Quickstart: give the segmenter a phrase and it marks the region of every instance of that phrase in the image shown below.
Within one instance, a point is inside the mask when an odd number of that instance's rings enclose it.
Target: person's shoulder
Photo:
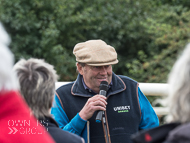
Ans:
[[[138,82],[133,79],[127,76],[121,75],[116,75],[119,77],[124,81],[133,82],[137,83]]]
[[[64,132],[65,132],[66,139],[65,137],[64,140],[64,141],[70,143],[82,143],[82,138],[79,136],[73,133],[67,132],[69,131],[65,131],[61,130]]]
[[[166,141],[165,140],[169,132],[176,128],[181,124],[177,123],[168,123],[170,124],[165,124],[157,127],[146,130],[142,130],[132,135],[131,138],[135,143],[147,143],[149,142],[154,143]]]
[[[82,143],[82,138],[79,136],[75,134],[71,133],[67,131],[65,131],[59,128],[55,127],[51,128],[50,127],[48,131],[50,134],[54,139],[57,143],[61,142],[68,143]]]
[[[171,131],[170,131],[166,140],[166,141],[171,142],[183,142],[185,143],[190,142],[190,135],[189,137],[190,131],[190,123],[184,123],[186,124],[182,124]]]

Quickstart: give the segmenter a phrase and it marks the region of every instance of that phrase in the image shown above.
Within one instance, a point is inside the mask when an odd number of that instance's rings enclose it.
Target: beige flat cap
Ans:
[[[99,66],[110,65],[117,64],[118,62],[117,58],[117,54],[115,50],[112,46],[106,44],[104,41],[100,40],[90,40],[88,41],[76,44],[74,48],[73,53],[76,57],[76,61],[78,62],[85,63],[92,66]]]

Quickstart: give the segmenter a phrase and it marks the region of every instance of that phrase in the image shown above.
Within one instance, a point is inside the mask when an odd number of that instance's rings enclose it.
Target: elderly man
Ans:
[[[117,54],[114,48],[101,40],[91,40],[77,44],[74,48],[73,52],[76,57],[76,65],[79,73],[76,81],[70,83],[62,86],[56,90],[55,101],[51,112],[61,128],[79,135],[85,138],[86,142],[97,143],[111,142],[114,143],[125,143],[123,142],[131,143],[130,135],[141,129],[146,129],[158,126],[159,122],[157,116],[154,111],[149,102],[143,94],[138,86],[137,82],[125,76],[117,76],[112,70],[112,65],[118,63]],[[106,81],[108,84],[108,90],[106,96],[100,95],[99,93],[100,89],[99,88],[102,81]],[[104,111],[102,120],[102,124],[96,122],[96,111],[100,110]]]
[[[21,93],[29,106],[30,107],[32,112],[39,121],[46,129],[57,143],[84,143],[83,139],[77,135],[61,130],[58,126],[55,120],[51,117],[50,110],[50,109],[52,105],[53,97],[55,90],[55,82],[57,81],[57,77],[58,77],[55,70],[54,70],[53,66],[45,62],[44,60],[31,58],[32,59],[25,60],[23,59],[16,63],[14,67],[14,71],[16,71],[19,80]]]

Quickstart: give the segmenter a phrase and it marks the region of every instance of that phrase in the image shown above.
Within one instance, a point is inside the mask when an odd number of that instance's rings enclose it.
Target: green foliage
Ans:
[[[59,8],[58,6],[60,1],[56,0],[53,1],[49,0],[44,1],[38,0],[29,0],[31,1],[23,0],[15,0],[9,1],[5,0],[1,0],[0,4],[1,6],[1,13],[0,18],[12,38],[11,49],[15,55],[16,59],[33,57],[46,59],[44,60],[54,65],[60,76],[60,80],[68,80],[76,73],[72,70],[75,68],[75,58],[70,58],[71,54],[65,47],[64,40],[66,38],[60,38],[63,33],[59,27],[62,22],[56,21],[60,18],[58,14]]]
[[[172,66],[178,55],[188,41],[189,37],[189,21],[190,14],[187,1],[180,2],[176,0],[169,1],[135,0],[122,0],[112,1],[98,0],[94,1],[88,0],[52,0],[0,0],[0,19],[13,40],[10,47],[15,55],[16,59],[33,57],[42,58],[54,65],[60,77],[60,81],[68,81],[75,80],[76,76],[75,58],[72,53],[73,48],[77,43],[92,39],[101,39],[116,48],[118,55],[119,63],[113,67],[116,74],[121,74],[126,75],[140,82],[167,82],[167,76]]]
[[[189,31],[190,20],[189,16],[190,12],[188,9],[181,6],[174,6],[172,7],[168,5],[163,5],[148,17],[146,21],[140,22],[146,30],[146,35],[150,38],[147,46],[148,52],[144,53],[141,52],[141,55],[145,55],[142,61],[140,54],[137,59],[133,60],[131,64],[127,64],[126,67],[130,69],[129,72],[131,75],[137,79],[140,77],[143,82],[166,82],[168,74],[179,53],[183,50],[185,45],[189,42],[189,35],[190,29]],[[137,73],[140,72],[140,74]]]

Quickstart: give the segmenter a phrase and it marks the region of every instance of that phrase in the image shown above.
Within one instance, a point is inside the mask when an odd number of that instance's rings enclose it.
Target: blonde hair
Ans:
[[[176,62],[173,67],[170,73],[168,81],[169,85],[169,107],[170,111],[169,114],[170,120],[174,122],[178,122],[185,123],[190,122],[190,44],[188,44],[180,57]]]
[[[8,48],[8,44],[10,43],[10,39],[8,35],[4,29],[1,23],[0,24],[0,91],[7,91],[14,90],[18,89],[18,85],[15,74],[13,73],[12,69],[14,62],[14,57],[10,50]]]

